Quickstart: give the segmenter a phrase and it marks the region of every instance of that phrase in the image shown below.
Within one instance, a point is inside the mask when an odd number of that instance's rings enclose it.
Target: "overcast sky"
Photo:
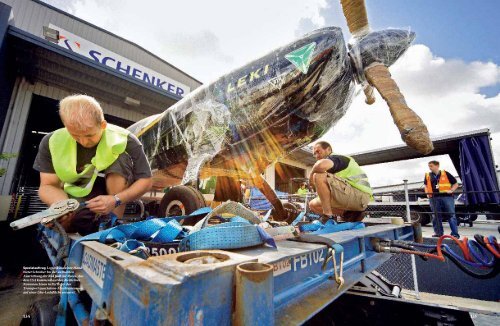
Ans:
[[[500,1],[434,0],[367,0],[368,17],[373,30],[391,27],[410,29],[418,34],[416,40],[407,52],[390,70],[405,96],[410,107],[418,113],[427,125],[432,137],[489,127],[492,133],[495,161],[500,164],[500,34],[497,15],[500,10]],[[50,4],[140,45],[205,83],[317,28],[334,25],[344,29],[346,41],[350,38],[337,0],[255,0],[251,1],[229,0],[212,1],[192,0],[175,1],[155,0],[71,0],[46,0]],[[346,115],[324,138],[332,143],[336,152],[346,154],[401,144],[401,140],[384,101],[378,96],[375,105],[367,106],[362,95],[356,97]],[[422,180],[429,158],[382,165],[365,167],[373,185],[395,184],[405,179],[416,181]],[[436,158],[442,162],[442,167],[456,174],[450,160],[445,156]]]

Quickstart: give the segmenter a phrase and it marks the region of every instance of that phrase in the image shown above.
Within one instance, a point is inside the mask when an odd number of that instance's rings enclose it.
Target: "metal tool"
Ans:
[[[333,274],[335,281],[337,284],[337,289],[339,289],[344,285],[345,281],[343,277],[343,269],[344,253],[343,249],[337,251],[340,251],[340,261],[339,272],[337,272],[337,268],[336,251],[334,247],[332,245],[332,247],[328,249],[327,260],[326,258],[322,266],[322,269],[325,270],[329,261],[333,259],[333,268],[334,274]]]
[[[18,230],[38,223],[46,224],[60,217],[69,213],[77,210],[81,206],[85,205],[84,203],[80,204],[76,199],[69,199],[55,202],[47,209],[37,213],[25,217],[9,224],[14,230]]]

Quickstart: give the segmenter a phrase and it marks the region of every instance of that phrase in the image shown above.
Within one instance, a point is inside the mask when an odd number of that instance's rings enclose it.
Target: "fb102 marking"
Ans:
[[[307,253],[273,263],[273,275],[276,276],[280,275],[289,271],[295,272],[309,267],[318,264],[323,264],[325,260],[325,250],[319,248],[318,250]]]

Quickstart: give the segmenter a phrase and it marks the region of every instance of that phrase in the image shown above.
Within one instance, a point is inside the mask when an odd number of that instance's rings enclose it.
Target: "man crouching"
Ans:
[[[321,215],[321,221],[324,223],[335,215],[340,216],[339,221],[355,222],[360,221],[364,218],[364,212],[368,205],[373,193],[366,174],[359,166],[353,158],[341,155],[334,155],[331,145],[323,140],[315,144],[313,148],[313,156],[318,160],[313,167],[309,177],[310,185],[315,186],[318,196],[309,202],[309,206],[312,211]]]
[[[75,198],[86,203],[86,208],[59,218],[59,223],[69,232],[77,232],[83,235],[98,231],[101,216],[112,212],[120,218],[124,215],[125,203],[140,197],[151,188],[152,183],[150,166],[144,153],[142,145],[137,138],[127,130],[107,123],[100,105],[93,97],[77,94],[65,98],[60,101],[60,116],[64,127],[46,135],[42,140],[33,167],[40,172],[40,180],[39,195],[41,200],[48,205],[70,198]]]

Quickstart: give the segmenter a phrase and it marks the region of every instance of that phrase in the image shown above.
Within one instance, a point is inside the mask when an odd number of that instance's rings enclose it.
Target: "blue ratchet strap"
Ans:
[[[79,241],[97,240],[102,243],[106,243],[107,240],[114,240],[119,242],[123,242],[130,238],[132,234],[136,231],[136,227],[131,224],[120,225],[106,230],[97,232],[86,236]]]
[[[152,220],[148,220],[136,223],[120,225],[110,229],[93,233],[78,239],[71,248],[68,257],[68,266],[70,264],[74,247],[83,241],[99,241],[104,243],[108,240],[115,240],[124,243],[138,228],[136,224],[149,222]],[[169,224],[168,228],[176,228],[175,223],[169,223],[171,220],[176,222],[176,219],[172,218],[159,219],[161,220],[165,220],[165,225],[160,229],[156,230],[157,234],[152,238],[156,241],[172,238],[175,232],[168,229],[163,231]],[[61,308],[56,320],[56,325],[61,326],[66,325],[66,321],[65,310],[68,303],[68,292],[64,292],[61,296],[59,306]],[[187,216],[176,217],[182,219],[190,216],[206,214],[210,211],[210,208],[202,208]],[[153,224],[157,226],[162,224],[155,221],[144,225],[147,227],[151,227],[151,232]],[[129,250],[131,242],[126,245],[121,244],[124,250]],[[68,287],[69,283],[68,278],[65,278],[62,285]],[[83,207],[86,205],[80,205]]]
[[[324,227],[324,223],[323,225],[319,220],[316,220],[308,224],[303,224],[299,226],[299,230],[302,232],[311,232],[316,231]]]
[[[250,224],[250,222],[244,218],[239,216],[235,216],[228,219],[230,220],[228,221],[227,220],[226,218],[227,223],[228,222],[241,222],[243,223]]]
[[[99,224],[99,228],[100,232],[102,230],[108,229],[117,225],[118,219],[118,217],[112,212],[108,214],[109,218],[109,219],[103,221]]]
[[[274,240],[262,227],[258,226],[256,226],[260,236],[263,241],[271,246],[275,248],[277,248],[276,244]],[[236,222],[240,222],[248,224],[250,224],[250,222],[246,219],[242,217],[238,216],[233,216],[235,217],[229,218],[232,223]],[[222,218],[222,219],[227,220],[226,218]]]
[[[276,245],[273,238],[268,235],[263,229],[256,225],[251,224],[247,219],[239,216],[232,217],[230,222],[220,224],[211,226],[206,226],[207,219],[211,217],[209,214],[205,219],[199,222],[200,229],[197,229],[181,240],[179,250],[184,251],[208,249],[237,249],[259,245],[266,243],[276,248]]]
[[[322,234],[333,233],[342,231],[358,229],[365,228],[365,224],[361,222],[352,222],[336,223],[332,220],[330,220],[325,223],[323,227],[313,232],[310,233],[313,234]]]
[[[205,215],[211,211],[211,207],[204,207],[195,211],[188,215],[182,216],[149,219],[144,221],[128,224],[120,225],[104,231],[98,232],[99,238],[95,238],[97,234],[95,233],[91,235],[93,237],[83,240],[98,240],[103,243],[109,240],[114,240],[119,242],[123,242],[128,239],[135,239],[160,243],[161,242],[171,242],[180,235],[182,231],[182,227],[177,221],[189,218]]]
[[[141,240],[150,240],[154,234],[160,230],[168,224],[163,219],[156,218],[158,219],[153,219],[135,223],[131,224],[136,227],[136,230],[132,233],[131,238]]]
[[[182,227],[176,220],[170,219],[151,219],[145,221],[121,225],[115,227],[104,231],[98,232],[99,236],[98,240],[103,243],[105,243],[110,240],[114,240],[119,242],[123,242],[129,239],[133,239],[146,241],[163,242],[172,242],[182,231]],[[91,241],[96,239],[87,239]]]
[[[203,228],[190,234],[181,241],[179,248],[180,251],[185,251],[207,249],[234,249],[258,245],[262,243],[262,241],[256,227],[247,222],[229,222]]]
[[[189,216],[196,216],[209,214],[212,210],[211,207],[202,207],[188,215]]]
[[[183,229],[181,225],[176,221],[178,220],[171,220],[163,227],[159,230],[157,234],[152,237],[151,242],[160,243],[171,242],[177,238],[183,231]]]
[[[133,255],[143,259],[147,259],[148,257],[147,250],[144,244],[144,243],[141,242],[137,240],[132,239],[124,242],[119,248],[119,250]]]
[[[264,242],[272,247],[277,249],[277,246],[274,239],[260,226],[256,226],[257,230],[258,231],[261,238]]]
[[[364,223],[360,222],[349,222],[337,223],[333,220],[329,220],[324,224],[319,221],[320,220],[316,220],[309,224],[304,224],[299,226],[299,230],[302,232],[309,232],[312,234],[320,234],[333,233],[348,230],[358,229],[365,228]]]

